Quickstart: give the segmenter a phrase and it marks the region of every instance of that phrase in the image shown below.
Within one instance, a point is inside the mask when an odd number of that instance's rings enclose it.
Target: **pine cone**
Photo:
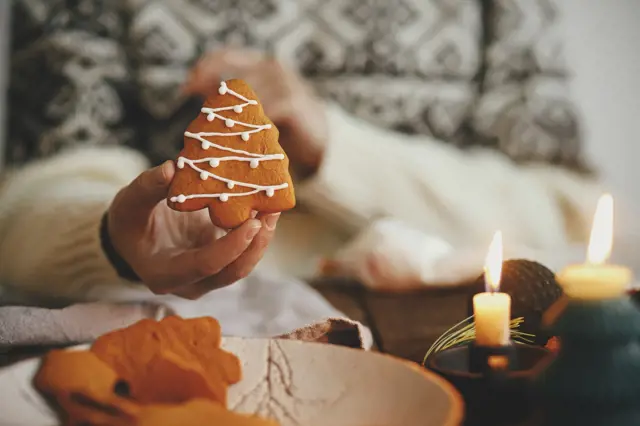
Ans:
[[[552,336],[541,329],[542,316],[546,311],[563,293],[561,288],[555,280],[555,274],[549,269],[537,262],[521,259],[516,259],[503,262],[500,291],[508,294],[512,297],[511,318],[524,317],[524,322],[519,326],[519,331],[534,334],[536,344],[544,346]],[[473,283],[473,294],[485,291],[484,273]],[[471,296],[468,302],[469,315],[473,315],[473,304]]]

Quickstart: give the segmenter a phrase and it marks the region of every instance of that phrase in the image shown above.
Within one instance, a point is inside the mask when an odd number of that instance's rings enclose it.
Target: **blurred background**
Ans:
[[[581,120],[581,125],[584,132],[585,160],[596,167],[608,188],[614,193],[617,204],[616,231],[620,236],[616,245],[616,253],[623,252],[635,264],[635,248],[640,240],[640,224],[637,218],[640,211],[640,145],[636,140],[637,125],[640,121],[640,50],[637,45],[640,38],[640,2],[633,0],[562,0],[557,3],[561,13],[559,21],[553,21],[552,31],[543,33],[542,38],[559,34],[563,45],[564,64],[569,72],[569,95]],[[3,33],[0,37],[3,64],[7,63],[10,0],[0,2],[0,28]],[[538,30],[536,19],[525,15],[522,20],[522,28],[517,31],[514,37],[535,38]],[[6,141],[6,115],[12,104],[0,102],[2,144],[6,145],[0,151],[0,165],[9,152]],[[7,65],[0,67],[2,87],[2,95],[6,97],[7,77]],[[244,3],[243,8],[260,8],[261,3],[257,1]],[[160,157],[170,157],[175,154],[169,151],[153,152]],[[539,8],[546,9],[546,0],[538,0]],[[145,2],[131,1],[137,5]],[[362,0],[364,4],[372,1]]]
[[[506,258],[532,258],[555,270],[583,259],[600,186],[587,171],[593,168],[616,201],[614,261],[630,266],[640,278],[640,146],[637,135],[640,122],[640,0],[0,0],[0,171],[23,168],[20,178],[0,180],[0,286],[35,289],[44,295],[107,298],[119,292],[95,232],[115,193],[148,167],[142,155],[153,165],[177,157],[184,145],[184,130],[201,111],[202,98],[218,90],[221,78],[245,78],[257,94],[265,112],[280,130],[280,144],[288,156],[291,171],[305,177],[295,181],[297,208],[280,216],[273,242],[258,265],[300,279],[347,277],[379,291],[469,283],[480,275],[490,239],[498,229],[504,232]],[[329,286],[322,295],[333,301],[359,299],[356,314],[339,305],[352,319],[374,318],[394,340],[382,338],[390,352],[421,360],[426,345],[466,314],[466,295],[434,291],[422,298],[390,298],[358,292],[334,292]],[[278,279],[261,286],[250,280],[214,292],[209,301],[223,305],[233,331],[249,320],[265,334],[264,323],[290,331],[295,318],[327,312],[327,304],[298,281]],[[183,88],[197,62],[214,83],[186,94]],[[58,155],[67,147],[88,146],[87,155]],[[183,215],[172,223],[176,235],[188,235],[180,225]],[[268,54],[252,55],[242,48],[248,45]],[[212,231],[207,216],[200,224],[208,232]],[[205,299],[201,306],[208,315],[213,312]],[[132,297],[124,290],[118,300]],[[157,203],[155,213],[167,207]]]
[[[563,13],[567,63],[573,75],[570,81],[571,92],[583,116],[588,154],[603,172],[603,177],[617,195],[618,204],[626,204],[633,216],[624,218],[626,223],[638,222],[636,216],[640,202],[640,168],[637,163],[640,158],[640,143],[636,140],[640,115],[640,50],[637,45],[640,38],[640,3],[633,0],[616,0],[604,2],[596,0],[563,0],[559,5]]]
[[[640,144],[635,140],[640,116],[640,50],[638,46],[640,38],[640,3],[635,0],[564,0],[558,3],[564,24],[560,28],[563,34],[566,50],[567,66],[573,74],[570,81],[571,94],[584,118],[584,125],[589,157],[595,158],[607,181],[619,195],[618,199],[635,206],[640,205],[640,168],[638,164],[640,157]],[[0,4],[0,50],[2,63],[7,64],[9,40],[8,36],[10,0],[2,0]],[[1,66],[0,73],[1,94],[5,98],[8,81],[6,66]],[[0,133],[4,138],[7,124],[3,118],[0,122]],[[0,102],[0,116],[5,117],[6,103]],[[0,165],[4,156],[5,149],[0,149]]]

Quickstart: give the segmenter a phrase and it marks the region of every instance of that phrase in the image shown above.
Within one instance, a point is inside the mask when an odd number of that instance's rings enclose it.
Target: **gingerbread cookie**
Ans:
[[[51,350],[44,358],[41,366],[34,379],[34,383],[37,389],[48,395],[57,395],[63,392],[77,392],[99,398],[105,398],[111,396],[120,377],[105,363],[98,358],[95,354],[87,351],[75,351]],[[86,380],[87,377],[94,377],[91,381]]]
[[[209,426],[213,425],[236,426],[278,426],[277,422],[273,420],[260,418],[254,415],[250,415],[232,412],[220,405],[205,399],[194,399],[184,404],[178,405],[151,405],[144,408],[139,415],[136,426]]]
[[[184,135],[184,146],[176,162],[177,170],[169,191],[168,204],[170,208],[184,213],[208,208],[213,224],[226,229],[235,228],[251,218],[252,211],[267,213],[276,213],[293,208],[295,204],[295,196],[291,177],[288,170],[288,158],[278,142],[279,131],[266,115],[254,92],[244,81],[236,79],[221,83],[218,92],[207,99],[199,115],[189,126]]]
[[[99,425],[124,425],[133,424],[137,411],[137,407],[117,394],[120,383],[126,385],[113,370],[93,353],[88,351],[73,351],[53,350],[44,357],[42,364],[34,379],[34,386],[54,404],[65,425],[78,425],[82,424]]]
[[[135,400],[144,404],[154,403],[181,402],[193,397],[210,398],[226,406],[226,397],[227,387],[241,380],[241,369],[240,360],[234,355],[221,349],[221,330],[219,324],[215,319],[208,317],[188,319],[172,316],[159,321],[147,319],[138,322],[126,328],[110,332],[100,337],[93,343],[91,350],[102,361],[113,368],[115,372],[129,384],[131,397]],[[171,387],[179,375],[188,387],[176,387],[166,392],[155,387]],[[204,382],[197,377],[202,375]],[[175,364],[169,367],[170,362]]]
[[[195,398],[203,398],[216,401],[224,400],[226,396],[226,386],[221,387],[221,392],[213,387],[212,381],[207,379],[207,375],[201,365],[187,360],[169,351],[163,351],[156,354],[146,366],[145,373],[137,384],[137,390],[139,394],[144,396],[145,400],[140,402],[151,402],[161,404],[179,404]]]
[[[54,405],[64,425],[73,426],[87,425],[104,426],[141,426],[146,425],[169,426],[178,425],[277,426],[277,422],[229,411],[226,407],[227,387],[239,381],[242,375],[240,360],[234,355],[221,349],[221,331],[219,323],[211,317],[188,319],[172,316],[159,321],[145,319],[125,328],[108,333],[97,339],[89,351],[68,351],[56,350],[48,353],[34,379],[34,385]]]

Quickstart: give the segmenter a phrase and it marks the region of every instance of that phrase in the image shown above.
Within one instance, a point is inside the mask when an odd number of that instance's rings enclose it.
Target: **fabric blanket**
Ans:
[[[48,308],[29,306],[0,306],[0,349],[18,346],[49,346],[68,345],[90,342],[106,332],[127,326],[145,318],[160,319],[169,315],[178,315],[185,318],[212,316],[219,320],[225,335],[243,337],[273,337],[330,343],[366,349],[372,346],[371,332],[361,324],[350,320],[334,308],[314,290],[302,282],[262,274],[254,275],[231,286],[211,293],[196,302],[165,296],[125,303],[107,302],[80,303],[61,308]]]

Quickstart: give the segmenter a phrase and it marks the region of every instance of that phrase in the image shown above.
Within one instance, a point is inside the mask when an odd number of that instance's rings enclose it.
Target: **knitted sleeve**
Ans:
[[[458,246],[488,243],[496,230],[503,230],[506,240],[536,248],[547,248],[585,241],[588,236],[593,209],[601,190],[598,182],[560,167],[518,165],[506,156],[492,150],[462,150],[425,136],[408,136],[384,130],[350,116],[337,107],[331,106],[328,112],[330,131],[329,144],[319,171],[313,178],[296,186],[296,192],[300,201],[317,212],[355,231],[377,218],[393,217]]]
[[[3,238],[0,244],[0,279],[4,286],[54,298],[87,298],[102,283],[123,283],[103,246],[100,236],[101,219],[116,192],[145,168],[148,163],[137,153],[117,146],[144,148],[139,130],[143,121],[138,103],[134,68],[127,47],[127,12],[116,2],[101,0],[86,2],[34,2],[17,0],[11,3],[11,34],[6,155],[9,176],[3,183],[0,212],[0,226]]]
[[[101,220],[115,194],[148,166],[147,161],[132,149],[115,148],[79,148],[66,151],[47,159],[38,160],[10,174],[3,183],[0,193],[0,283],[8,293],[20,295],[31,300],[64,302],[100,300],[131,300],[137,294],[146,296],[150,294],[144,287],[121,278],[103,249],[100,233]]]

